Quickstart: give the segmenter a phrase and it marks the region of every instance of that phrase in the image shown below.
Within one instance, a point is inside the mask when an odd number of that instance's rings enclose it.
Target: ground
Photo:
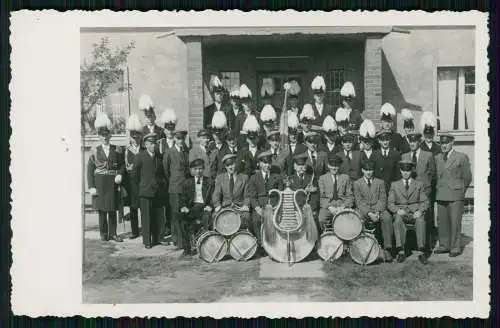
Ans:
[[[86,215],[83,274],[83,299],[85,303],[150,303],[191,302],[314,301],[322,302],[341,301],[425,301],[448,300],[472,300],[472,241],[467,236],[463,238],[466,242],[464,253],[456,258],[450,258],[445,254],[433,254],[429,260],[429,264],[424,266],[412,255],[403,263],[385,263],[363,266],[354,263],[346,256],[333,263],[324,263],[313,254],[309,260],[291,266],[274,262],[266,256],[258,256],[247,262],[237,262],[228,257],[219,263],[209,264],[196,257],[182,257],[180,252],[168,246],[157,246],[148,250],[143,247],[141,238],[120,243],[99,241],[95,215]],[[127,222],[119,225],[119,232],[126,234],[131,225]],[[464,231],[468,228],[465,224]]]

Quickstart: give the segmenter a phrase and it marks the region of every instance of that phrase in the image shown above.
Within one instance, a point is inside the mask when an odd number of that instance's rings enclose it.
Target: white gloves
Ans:
[[[122,176],[119,174],[115,176],[115,182],[116,184],[120,184],[122,181]]]
[[[89,193],[93,196],[97,194],[97,192],[96,188],[90,188]]]

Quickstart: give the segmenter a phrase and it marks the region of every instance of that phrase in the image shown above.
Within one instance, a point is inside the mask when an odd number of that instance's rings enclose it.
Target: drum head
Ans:
[[[337,236],[343,240],[348,241],[352,240],[359,236],[363,229],[363,225],[357,213],[351,210],[343,210],[335,215],[333,219],[333,231]]]
[[[257,240],[250,232],[244,231],[240,231],[235,234],[231,239],[229,243],[229,253],[236,261],[242,260],[246,261],[252,258],[255,254],[257,250]]]
[[[240,215],[236,212],[232,210],[223,210],[215,217],[214,224],[214,229],[221,234],[225,236],[230,236],[237,232],[241,226],[241,220]]]
[[[226,240],[223,236],[216,232],[208,231],[201,235],[197,243],[200,258],[209,263],[217,262],[221,260],[226,256],[228,249],[228,245]]]
[[[343,253],[344,249],[343,241],[336,236],[333,232],[324,232],[320,237],[317,244],[317,254],[325,261],[334,261],[341,257]]]
[[[371,235],[367,234],[363,234],[354,240],[350,242],[349,247],[349,254],[353,261],[359,264],[363,265],[370,264],[374,262],[378,259],[380,251],[380,247],[376,238]]]

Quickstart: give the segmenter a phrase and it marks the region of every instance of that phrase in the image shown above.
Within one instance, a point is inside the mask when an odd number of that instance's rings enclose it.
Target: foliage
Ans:
[[[126,65],[128,56],[136,44],[132,42],[122,48],[116,47],[112,49],[109,39],[104,37],[97,43],[93,43],[92,59],[90,63],[85,62],[80,68],[81,72],[80,77],[82,126],[83,131],[94,131],[93,123],[95,119],[96,106],[100,104],[111,92],[110,87],[117,82],[123,77],[123,70]],[[113,131],[122,124],[119,122],[114,122],[114,118],[110,117],[113,123]],[[124,91],[130,89],[130,85],[125,85],[125,87],[118,91]]]

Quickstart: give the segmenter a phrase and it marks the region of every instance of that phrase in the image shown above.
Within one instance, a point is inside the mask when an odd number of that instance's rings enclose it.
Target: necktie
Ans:
[[[351,160],[350,153],[350,151],[347,151],[346,154],[346,158],[349,162]]]
[[[264,174],[264,178],[266,186],[267,187],[269,179],[269,178],[268,174]]]
[[[198,176],[196,179],[196,184],[201,184],[201,180]]]
[[[229,187],[231,196],[233,194],[234,186],[234,177],[231,173],[230,178],[230,182]]]
[[[443,158],[446,163],[448,157],[448,153],[444,153]]]
[[[367,179],[367,184],[370,189],[371,186],[371,179]]]
[[[409,180],[405,179],[405,190],[408,191],[409,187]]]
[[[273,153],[273,157],[276,161],[277,157],[277,151],[274,151]]]
[[[303,174],[301,174],[299,175],[300,185],[303,185],[303,181],[304,177]]]
[[[316,166],[316,158],[315,154],[312,153],[311,156],[313,166],[313,170],[315,170]]]
[[[415,163],[417,163],[417,160],[416,151],[413,151],[412,157],[412,161]]]
[[[337,179],[336,175],[333,175],[334,184],[333,189],[333,196],[334,200],[337,200],[338,198],[337,183]]]
[[[383,150],[383,156],[386,157],[387,157],[388,153],[387,150]]]

